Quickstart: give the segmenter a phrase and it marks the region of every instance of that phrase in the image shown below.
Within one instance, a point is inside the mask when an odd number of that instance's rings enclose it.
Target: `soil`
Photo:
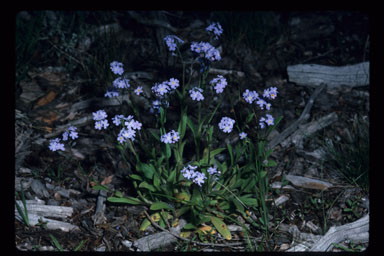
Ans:
[[[218,42],[221,52],[222,60],[214,64],[214,68],[244,72],[244,76],[227,75],[230,86],[225,90],[228,95],[250,88],[260,91],[269,86],[277,86],[279,94],[273,104],[273,116],[283,115],[283,119],[276,130],[280,132],[299,117],[314,89],[290,83],[286,66],[297,64],[319,64],[333,66],[343,66],[369,61],[370,41],[368,29],[368,14],[359,12],[274,12],[257,15],[250,13],[202,12],[150,12],[136,11],[147,20],[136,20],[133,15],[125,11],[72,13],[30,11],[17,14],[17,22],[33,22],[44,16],[45,27],[39,32],[50,31],[45,38],[35,44],[25,72],[20,68],[16,78],[15,135],[16,152],[15,163],[15,177],[26,180],[37,179],[47,188],[49,196],[31,187],[24,192],[28,200],[37,197],[49,205],[72,206],[75,212],[67,221],[79,227],[80,231],[67,232],[46,230],[44,225],[29,227],[15,218],[15,245],[18,250],[29,251],[58,250],[49,234],[54,236],[65,250],[72,251],[82,242],[81,251],[133,251],[134,247],[125,247],[122,241],[134,241],[149,234],[159,231],[152,227],[144,232],[138,230],[144,218],[143,208],[107,202],[104,214],[107,220],[103,223],[95,225],[93,217],[99,192],[92,189],[92,185],[103,182],[112,190],[118,190],[127,195],[134,193],[132,185],[125,177],[131,173],[131,166],[126,166],[111,141],[100,132],[96,132],[91,121],[79,127],[79,138],[74,146],[75,152],[59,154],[48,149],[49,140],[46,136],[62,125],[75,121],[99,109],[97,101],[88,108],[72,112],[71,107],[76,103],[97,97],[103,97],[107,83],[113,81],[109,70],[102,71],[111,59],[122,61],[127,72],[145,72],[152,76],[131,81],[135,85],[140,83],[147,87],[180,73],[183,69],[167,53],[158,38],[159,32],[174,33],[190,42],[204,40],[204,29],[209,21],[220,20],[225,32]],[[315,158],[302,152],[312,152],[322,146],[327,139],[338,143],[356,135],[354,120],[362,120],[369,115],[369,85],[350,89],[343,88],[321,92],[312,108],[309,122],[336,111],[338,120],[305,140],[304,150],[298,151],[295,146],[283,147],[278,144],[271,157],[278,163],[276,167],[270,168],[268,175],[270,183],[283,180],[284,175],[291,174],[316,178],[333,183],[335,187],[326,191],[298,188],[294,191],[271,190],[268,201],[273,231],[268,241],[262,243],[261,250],[284,251],[292,241],[291,235],[278,230],[279,223],[297,226],[301,232],[324,235],[329,227],[341,225],[357,220],[368,213],[369,191],[349,182],[336,171],[335,162]],[[119,28],[95,39],[85,32],[107,24],[118,24]],[[240,113],[245,103],[237,102],[234,111],[227,103],[218,111],[224,114],[233,111]],[[290,199],[276,208],[271,201],[284,194]],[[233,22],[242,22],[247,18],[255,23],[253,35],[251,25],[241,28]],[[365,249],[367,245],[344,242],[345,247],[356,250]],[[174,31],[146,21],[164,21],[164,16]],[[176,245],[162,248],[163,251],[186,250],[181,242]],[[142,116],[140,120],[149,125],[155,121],[153,116]],[[243,247],[217,249],[223,251],[241,251],[246,249],[245,242]],[[204,251],[207,246],[193,246],[187,250]],[[73,17],[73,26],[64,26],[69,17]],[[66,196],[60,189],[78,191]],[[118,111],[129,111],[129,106],[124,103]],[[244,241],[241,233],[235,233],[235,240]],[[177,121],[177,114],[169,117],[169,123]],[[110,107],[109,116],[115,116],[116,108]],[[148,106],[137,101],[143,111],[148,110]],[[311,221],[318,229],[314,230],[307,225]],[[76,40],[70,36],[74,30],[78,36]],[[258,230],[254,230],[254,237],[263,234]],[[20,200],[20,192],[15,198]],[[207,113],[213,110],[206,108]]]

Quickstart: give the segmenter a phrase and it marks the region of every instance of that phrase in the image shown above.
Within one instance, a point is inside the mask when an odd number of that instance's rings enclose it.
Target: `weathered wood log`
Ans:
[[[240,71],[232,70],[220,69],[214,68],[210,68],[209,71],[209,73],[221,75],[231,75],[233,74],[239,77],[243,77],[245,76],[244,72]]]
[[[335,227],[335,226],[331,227],[325,235],[318,241],[314,244],[310,251],[328,251],[332,250],[334,243],[339,243],[346,240],[350,240],[357,243],[362,242],[367,242],[369,239],[369,214],[356,221],[340,226]]]
[[[322,129],[338,120],[338,115],[334,112],[323,117],[318,120],[315,120],[309,123],[299,126],[299,129],[298,129],[289,137],[280,143],[284,147],[285,147],[292,143],[299,149],[303,149],[304,139],[319,130]]]
[[[26,203],[28,214],[32,214],[45,217],[51,217],[60,218],[64,219],[71,216],[73,212],[73,208],[71,207],[60,206],[46,205],[42,205],[41,203],[37,203],[33,200],[31,201],[27,200]],[[23,208],[22,203],[19,199],[15,201]],[[18,213],[17,209],[15,207],[15,213]]]
[[[285,178],[295,186],[298,187],[313,189],[321,190],[325,190],[332,187],[334,186],[331,183],[323,181],[316,179],[309,178],[301,176],[290,175],[286,175]]]
[[[151,251],[160,247],[164,247],[176,242],[177,242],[177,237],[176,237],[170,233],[172,233],[178,235],[180,234],[181,229],[185,226],[186,222],[185,220],[181,219],[180,218],[179,224],[176,228],[171,228],[169,232],[165,231],[147,236],[134,241],[133,246],[137,248],[142,252],[146,252]]]
[[[341,86],[353,87],[360,86],[365,86],[369,84],[369,62],[364,62],[353,65],[343,66],[328,66],[313,64],[301,64],[289,66],[287,68],[288,75],[289,77],[289,81],[303,86],[318,87],[323,83],[327,84],[328,88],[337,88]]]
[[[34,226],[41,223],[45,223],[46,228],[50,230],[56,230],[58,229],[64,232],[67,232],[76,230],[80,230],[78,226],[62,221],[55,220],[43,217],[39,215],[33,214],[28,213],[28,216],[30,225]],[[15,212],[15,217],[21,221],[23,221],[18,212]]]

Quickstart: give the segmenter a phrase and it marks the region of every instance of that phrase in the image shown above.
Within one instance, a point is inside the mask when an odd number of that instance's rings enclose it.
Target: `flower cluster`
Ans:
[[[62,139],[63,141],[67,141],[69,136],[72,140],[74,140],[79,137],[78,136],[77,127],[71,126],[70,127],[66,129],[62,135]],[[54,152],[55,151],[60,150],[65,151],[64,144],[60,142],[60,138],[57,138],[50,140],[49,149]]]
[[[274,124],[274,117],[273,119],[272,115],[268,114],[266,114],[266,117],[261,117],[259,121],[259,124],[261,128],[265,128],[265,123],[269,126]]]
[[[168,144],[172,144],[177,142],[180,138],[179,133],[173,130],[161,136],[161,142]]]
[[[93,120],[96,121],[95,124],[95,129],[99,130],[104,129],[106,129],[109,125],[107,118],[107,115],[105,111],[103,110],[99,110],[95,112],[93,112]]]
[[[167,35],[164,39],[168,47],[169,51],[174,52],[176,50],[177,44],[183,44],[184,42],[183,40],[178,37],[174,35]]]
[[[218,171],[216,166],[214,167],[209,167],[207,170],[207,171],[210,175],[219,174],[222,172]]]
[[[211,83],[209,84],[214,85],[214,89],[215,89],[217,94],[222,93],[227,84],[227,82],[225,78],[221,75],[218,75],[218,76],[209,82]]]
[[[108,88],[106,93],[105,93],[104,97],[108,97],[110,98],[119,96],[119,93],[117,89],[113,87],[112,88]]]
[[[271,104],[267,102],[263,99],[259,97],[258,93],[255,91],[249,91],[247,88],[246,90],[243,94],[243,97],[245,101],[251,104],[255,101],[258,106],[263,110],[265,108],[266,110],[270,110],[271,106]],[[263,93],[263,97],[269,99],[275,99],[277,95],[277,88],[275,87],[271,87],[266,89],[265,89]],[[259,124],[261,128],[265,128],[265,123],[269,126],[274,124],[274,119],[271,115],[267,114],[266,117],[262,117],[259,121]]]
[[[159,84],[155,84],[151,89],[155,94],[158,97],[162,97],[166,95],[169,92],[176,89],[178,86],[179,88],[179,80],[174,78],[172,78],[168,81],[165,81]]]
[[[232,119],[228,117],[223,117],[218,125],[219,125],[219,127],[222,131],[226,133],[230,133],[232,131],[234,123],[235,123],[235,120]]]
[[[263,97],[270,99],[275,99],[277,95],[278,91],[277,93],[277,88],[275,87],[271,87],[266,89],[265,89],[263,93]]]
[[[219,39],[218,38],[223,32],[223,30],[221,26],[218,22],[214,22],[210,24],[206,29],[206,31],[212,32],[215,36],[215,39]]]
[[[132,114],[127,117],[123,115],[116,115],[113,119],[113,123],[117,126],[118,126],[123,123],[125,125],[124,126],[120,131],[117,137],[117,139],[120,143],[124,143],[129,139],[132,141],[134,141],[136,134],[136,130],[141,130],[142,125],[143,124],[138,121],[134,120]]]
[[[130,83],[129,82],[130,80],[125,78],[120,77],[116,78],[113,82],[113,86],[120,89],[125,89],[130,87]]]
[[[108,98],[116,97],[120,95],[118,89],[127,89],[131,87],[130,80],[121,75],[124,73],[123,64],[119,62],[115,61],[110,62],[110,67],[112,71],[115,75],[120,75],[120,77],[117,77],[112,83],[112,87],[107,89],[107,91],[104,95],[104,97],[110,97]],[[143,91],[141,86],[139,86],[133,91],[138,95]]]
[[[196,171],[197,167],[198,166],[194,166],[188,165],[188,167],[184,167],[181,171],[183,177],[194,182],[195,183],[199,186],[201,187],[204,182],[204,179],[208,179],[207,178],[204,173]]]
[[[63,151],[65,150],[64,145],[63,143],[60,143],[60,139],[58,138],[50,140],[49,150],[50,149],[52,151],[62,150]]]
[[[199,100],[204,100],[204,97],[202,93],[203,91],[202,89],[198,87],[195,87],[190,90],[189,89],[190,97],[193,99],[191,100],[201,101]]]
[[[78,127],[71,126],[63,133],[62,137],[63,135],[63,141],[67,141],[68,140],[68,136],[72,138],[72,140],[76,140],[74,139],[78,138],[78,132],[76,132],[77,128]]]
[[[203,54],[206,59],[212,62],[215,61],[217,61],[221,59],[220,52],[208,42],[192,42],[191,46],[191,50],[197,53],[202,54]]]
[[[117,75],[122,75],[124,71],[123,66],[123,64],[119,62],[115,61],[114,61],[110,63],[110,67],[113,73]]]
[[[255,91],[249,91],[249,89],[245,89],[247,90],[243,93],[243,97],[245,101],[251,104],[257,99],[258,99],[259,96],[257,92]]]

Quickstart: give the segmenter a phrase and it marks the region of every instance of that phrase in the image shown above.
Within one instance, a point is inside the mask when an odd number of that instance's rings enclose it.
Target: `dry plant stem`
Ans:
[[[294,122],[287,128],[272,140],[268,143],[268,148],[271,149],[278,145],[280,143],[291,134],[295,131],[296,131],[300,124],[304,122],[309,119],[310,114],[309,114],[315,100],[320,93],[326,86],[326,84],[322,84],[321,86],[317,87],[309,99],[308,102],[299,118]]]
[[[245,243],[241,242],[227,244],[219,244],[209,243],[205,243],[194,241],[191,240],[186,238],[180,237],[180,236],[173,233],[168,230],[163,228],[153,221],[152,220],[147,212],[148,211],[144,211],[145,214],[147,218],[148,218],[152,225],[159,229],[163,231],[169,232],[172,235],[181,240],[198,245],[207,246],[224,247],[228,247],[242,245]]]

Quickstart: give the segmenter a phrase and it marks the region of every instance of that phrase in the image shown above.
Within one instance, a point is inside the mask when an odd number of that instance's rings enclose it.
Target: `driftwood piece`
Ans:
[[[289,137],[280,143],[284,147],[285,147],[292,143],[299,149],[303,149],[303,144],[306,137],[311,135],[321,129],[322,129],[338,120],[338,115],[334,112],[323,117],[318,120],[315,120],[309,123],[299,126],[299,129],[298,129]]]
[[[232,70],[221,69],[215,68],[210,68],[209,71],[209,73],[221,75],[231,75],[233,74],[239,77],[243,77],[245,76],[244,72],[240,71]]]
[[[171,234],[172,233],[179,236],[181,229],[185,226],[186,222],[186,221],[182,219],[180,219],[179,224],[176,228],[171,228],[169,232],[165,231],[147,236],[134,241],[133,246],[137,248],[142,252],[146,252],[151,251],[160,247],[164,247],[176,242],[177,242],[177,237]]]
[[[354,222],[343,225],[344,226],[331,227],[327,233],[318,241],[314,244],[310,251],[328,251],[332,250],[334,243],[339,243],[346,240],[350,240],[357,243],[362,242],[367,242],[369,239],[369,215],[367,215]]]
[[[338,67],[334,66],[328,66],[313,64],[300,64],[287,67],[288,77],[289,75],[289,81],[303,86],[317,87],[323,83],[327,84],[329,88],[337,88],[341,86],[353,87],[360,86],[364,86],[369,84],[369,62],[364,62],[353,65],[342,66]]]
[[[73,208],[71,207],[60,206],[46,205],[41,204],[41,202],[36,203],[35,200],[30,201],[28,200],[27,199],[26,204],[28,214],[32,214],[45,217],[52,217],[64,219],[71,216],[73,212]],[[24,209],[23,208],[22,203],[20,200],[15,201]],[[17,213],[18,214],[16,207],[15,208],[15,214]]]
[[[56,230],[58,229],[64,232],[74,231],[76,230],[80,230],[78,226],[71,224],[67,222],[46,218],[39,215],[28,213],[28,216],[30,225],[34,226],[41,223],[45,223],[46,228],[50,230]],[[15,217],[21,221],[22,221],[22,219],[18,213],[19,212],[15,212]]]
[[[95,214],[91,217],[94,222],[94,225],[102,224],[106,222],[107,218],[105,217],[104,212],[106,207],[105,203],[107,195],[107,192],[103,190],[100,190],[99,192],[99,196],[98,196],[96,205]]]
[[[290,135],[294,132],[296,131],[300,124],[304,123],[305,121],[309,119],[310,115],[310,111],[312,107],[315,100],[320,93],[326,86],[326,84],[322,84],[321,86],[317,87],[313,93],[310,97],[302,113],[298,119],[290,125],[282,132],[278,135],[273,138],[268,144],[268,148],[271,149],[273,148],[284,140]]]
[[[325,190],[332,187],[334,186],[331,183],[323,181],[316,179],[300,176],[290,175],[286,175],[285,178],[295,186],[298,187],[313,189],[321,190]]]

